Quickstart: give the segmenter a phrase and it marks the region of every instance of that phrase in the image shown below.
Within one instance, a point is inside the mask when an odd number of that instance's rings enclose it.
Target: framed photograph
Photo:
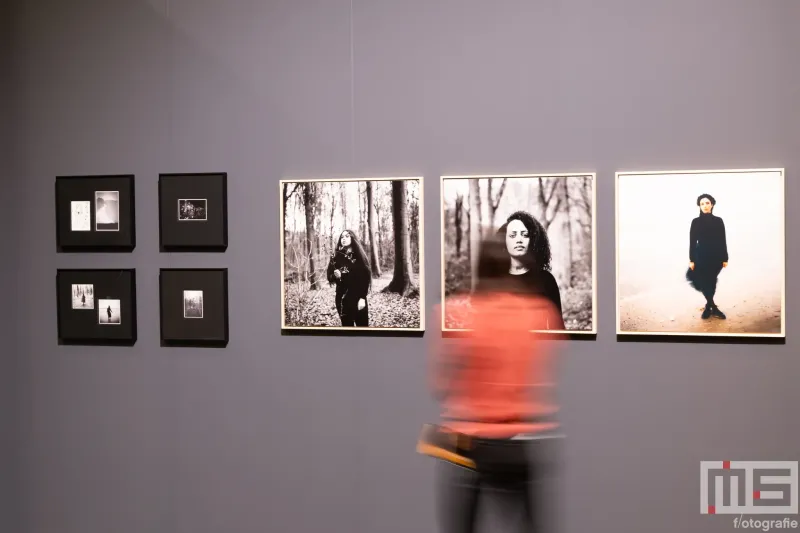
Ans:
[[[137,338],[136,294],[135,269],[96,269],[90,270],[68,269],[59,269],[57,273],[58,336],[60,344],[111,345],[134,345]]]
[[[160,246],[162,251],[211,252],[221,252],[226,250],[228,245],[227,198],[227,173],[199,173],[197,174],[161,174],[159,180]]]
[[[228,295],[227,269],[160,269],[160,308],[161,340],[163,346],[196,346],[223,347],[227,345],[229,340]]]
[[[478,282],[477,274],[481,245],[487,238],[503,238],[508,256],[508,275],[552,302],[560,317],[548,322],[545,331],[574,334],[597,334],[596,316],[595,173],[577,173],[573,174],[548,174],[445,176],[441,177],[442,271],[442,317],[443,331],[469,331],[470,298]]]
[[[424,332],[424,275],[423,186],[421,177],[399,178],[286,180],[280,181],[280,209],[282,298],[281,305],[283,330],[403,332]]]
[[[56,193],[57,251],[62,252],[130,252],[135,246],[135,208],[134,177],[130,175],[116,175],[114,176],[61,176],[56,178]]]
[[[783,169],[672,171],[654,172],[616,172],[617,335],[655,335],[745,337],[785,337],[785,178]]]

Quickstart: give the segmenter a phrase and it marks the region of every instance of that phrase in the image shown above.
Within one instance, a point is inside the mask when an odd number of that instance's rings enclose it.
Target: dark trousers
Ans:
[[[515,448],[514,452],[522,449],[530,459],[530,448],[525,441],[495,440],[486,439],[477,442],[474,455],[478,468],[473,470],[443,461],[437,461],[439,470],[438,503],[440,533],[476,533],[479,503],[488,497],[499,509],[504,524],[508,524],[502,533],[537,533],[542,531],[540,524],[541,517],[535,508],[538,496],[536,489],[538,478],[536,462],[529,459],[520,461],[516,464],[505,464],[498,466],[492,465],[492,456],[504,455],[508,457],[519,453],[505,453],[503,447]]]
[[[337,308],[341,321],[343,327],[369,327],[369,306],[365,305],[364,309],[358,311],[358,299],[344,298],[338,302]]]

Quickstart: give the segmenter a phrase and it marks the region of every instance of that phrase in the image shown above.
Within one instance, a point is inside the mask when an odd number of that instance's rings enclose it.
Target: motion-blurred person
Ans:
[[[472,316],[471,331],[456,343],[433,350],[432,385],[441,405],[442,425],[429,427],[428,436],[423,436],[421,446],[429,451],[438,447],[443,453],[428,453],[445,460],[439,461],[438,513],[442,533],[471,533],[476,531],[478,504],[482,493],[493,492],[503,507],[503,515],[506,520],[519,523],[518,532],[539,532],[540,512],[534,507],[538,497],[535,491],[540,473],[535,444],[544,436],[551,436],[558,431],[557,406],[552,398],[553,378],[552,362],[554,333],[535,333],[560,320],[560,313],[550,298],[530,289],[531,280],[509,275],[508,252],[504,237],[499,235],[481,245],[478,270],[479,282],[471,300]]]

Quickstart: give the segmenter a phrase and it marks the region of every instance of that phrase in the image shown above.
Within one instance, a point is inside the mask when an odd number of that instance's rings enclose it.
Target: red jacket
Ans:
[[[534,433],[553,429],[559,426],[554,419],[558,409],[554,396],[553,344],[559,334],[534,332],[546,329],[547,320],[553,321],[555,310],[550,302],[542,298],[506,293],[485,294],[471,297],[471,330],[462,337],[434,347],[432,379],[435,393],[441,400],[443,425],[459,432],[488,437],[509,437],[519,433]],[[547,416],[549,421],[534,421],[540,416]]]

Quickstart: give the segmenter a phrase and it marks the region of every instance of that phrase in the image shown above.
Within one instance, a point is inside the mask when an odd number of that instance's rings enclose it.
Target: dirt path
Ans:
[[[738,283],[725,283],[721,280],[715,300],[720,309],[728,316],[726,320],[712,318],[705,320],[701,319],[705,301],[702,295],[685,283],[678,283],[625,297],[620,300],[620,325],[622,331],[652,332],[657,333],[677,332],[698,333],[743,333],[754,334],[781,333],[781,294],[773,280],[768,280],[773,287],[756,287]]]

